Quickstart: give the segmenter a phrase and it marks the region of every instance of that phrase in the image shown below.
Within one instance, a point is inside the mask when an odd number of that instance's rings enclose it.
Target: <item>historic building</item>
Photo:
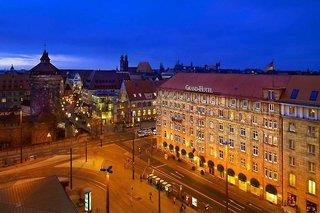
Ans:
[[[278,75],[223,74],[216,73],[206,74],[179,73],[160,86],[157,99],[158,109],[157,129],[158,137],[158,145],[169,152],[188,161],[191,160],[199,168],[224,179],[227,174],[228,182],[237,186],[242,190],[250,192],[275,204],[287,203],[289,173],[295,173],[297,183],[301,180],[299,188],[289,190],[289,193],[302,194],[299,207],[304,210],[307,201],[319,206],[319,192],[315,191],[316,185],[319,181],[311,171],[308,177],[304,177],[306,167],[312,167],[317,172],[319,159],[319,113],[310,111],[318,120],[309,120],[304,117],[297,119],[296,124],[300,131],[300,137],[295,139],[300,145],[295,147],[300,150],[293,154],[286,147],[292,133],[288,131],[288,123],[293,122],[292,118],[284,116],[285,107],[284,98],[288,92],[288,87],[302,76]],[[313,167],[305,161],[304,169],[298,166],[296,172],[293,167],[289,172],[285,169],[289,168],[289,155],[296,156],[302,155],[300,160],[314,162]],[[300,92],[306,96],[306,84],[300,81]],[[315,82],[319,82],[320,76],[306,76]],[[314,137],[308,139],[307,134],[310,125],[310,131],[314,132]],[[320,110],[314,106],[316,102],[319,108],[319,99],[315,100],[313,110]],[[320,91],[319,87],[314,83],[314,91]],[[302,98],[300,104],[305,105],[307,104]],[[309,155],[307,149],[315,153]],[[315,146],[307,146],[308,142]]]
[[[155,120],[156,116],[156,106],[157,88],[162,82],[156,82],[145,80],[126,80],[128,81],[123,81],[120,92],[119,101],[118,116],[118,122],[120,122],[133,125],[142,121],[151,120]]]
[[[12,65],[10,71],[3,73],[5,74],[0,74],[0,109],[20,108],[21,104],[29,102],[30,98],[29,75],[28,73],[17,72]]]
[[[39,116],[43,112],[51,113],[55,114],[58,113],[59,109],[61,105],[60,101],[63,90],[63,80],[58,70],[55,66],[50,63],[50,59],[47,51],[44,51],[42,56],[40,59],[40,63],[34,67],[30,71],[31,100],[30,104],[31,110],[31,116],[35,117]]]

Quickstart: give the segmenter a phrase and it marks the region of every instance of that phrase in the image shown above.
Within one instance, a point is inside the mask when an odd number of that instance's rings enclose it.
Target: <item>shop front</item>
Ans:
[[[317,204],[316,204],[312,202],[307,200],[306,203],[306,212],[309,213],[317,213]]]
[[[227,178],[229,183],[233,184],[234,186],[236,182],[235,173],[233,169],[229,168],[227,171],[228,178]]]
[[[261,195],[261,189],[259,188],[260,186],[260,182],[255,178],[251,178],[250,181],[250,191],[251,193],[256,195],[259,196]]]
[[[288,193],[287,204],[288,206],[295,207],[297,202],[297,196],[291,193]]]
[[[243,173],[239,173],[238,176],[238,181],[239,179],[238,184],[239,188],[244,191],[247,191],[247,178]]]
[[[275,204],[277,204],[278,201],[277,190],[273,185],[269,184],[268,184],[265,189],[266,200]]]

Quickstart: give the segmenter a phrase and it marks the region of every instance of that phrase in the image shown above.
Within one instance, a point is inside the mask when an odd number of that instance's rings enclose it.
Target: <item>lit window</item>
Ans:
[[[142,94],[141,93],[137,94],[140,96],[138,97],[142,97]]]
[[[243,128],[240,129],[240,134],[241,136],[245,136],[246,134],[246,130]]]
[[[2,98],[1,101],[2,103],[6,103],[7,102],[6,98]]]
[[[312,180],[308,180],[308,193],[315,195],[316,193],[316,182]]]
[[[274,100],[275,98],[274,91],[272,90],[268,90],[268,99],[270,100]]]
[[[289,176],[289,185],[293,187],[297,186],[296,185],[296,175],[290,173]]]
[[[296,131],[295,124],[293,123],[289,123],[289,131],[291,132],[295,132]]]
[[[236,107],[236,99],[231,99],[230,107],[231,106],[232,107]]]
[[[210,128],[213,129],[214,128],[214,124],[211,120],[209,123]]]
[[[310,118],[315,118],[315,110],[313,109],[309,109],[308,116]]]
[[[258,140],[258,132],[257,131],[253,131],[252,136],[254,140]]]
[[[136,94],[133,94],[134,97],[136,97]]]

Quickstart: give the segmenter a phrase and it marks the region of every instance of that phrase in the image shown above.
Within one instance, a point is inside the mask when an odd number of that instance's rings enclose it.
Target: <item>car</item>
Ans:
[[[138,130],[137,133],[138,138],[139,137],[143,137],[147,135],[146,134],[144,130]]]

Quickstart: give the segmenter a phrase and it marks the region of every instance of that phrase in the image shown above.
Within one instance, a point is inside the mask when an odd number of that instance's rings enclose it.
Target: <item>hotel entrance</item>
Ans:
[[[266,190],[266,200],[267,200],[275,204],[277,204],[277,189],[272,185],[268,184],[266,187],[265,192]]]

